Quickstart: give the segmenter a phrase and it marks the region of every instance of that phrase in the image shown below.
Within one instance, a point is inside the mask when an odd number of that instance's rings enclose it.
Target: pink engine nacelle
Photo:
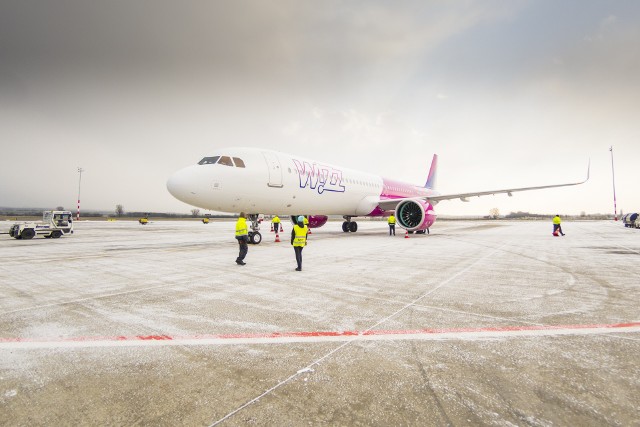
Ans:
[[[399,225],[409,231],[418,231],[425,230],[430,227],[435,223],[437,216],[433,210],[432,205],[428,202],[421,200],[405,200],[396,206],[395,214],[397,222]]]
[[[318,215],[309,215],[308,217],[307,215],[308,223],[308,227],[311,228],[317,228],[321,227],[326,224],[327,220],[328,220],[328,216]],[[291,216],[291,220],[294,225],[296,222],[297,216]]]

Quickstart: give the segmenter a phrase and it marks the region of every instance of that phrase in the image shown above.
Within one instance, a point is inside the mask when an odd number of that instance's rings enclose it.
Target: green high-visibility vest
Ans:
[[[294,246],[304,247],[306,244],[307,235],[308,231],[308,227],[307,226],[301,227],[299,225],[295,225],[294,228],[295,235],[293,243],[293,247]]]
[[[235,236],[237,237],[241,236],[248,235],[246,220],[245,218],[239,217],[238,220],[236,224],[236,229]]]

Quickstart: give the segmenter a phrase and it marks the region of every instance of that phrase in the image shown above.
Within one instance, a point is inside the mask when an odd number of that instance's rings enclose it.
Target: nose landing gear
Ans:
[[[260,225],[259,214],[248,214],[248,218],[251,222],[251,231],[248,231],[249,240],[251,244],[260,244],[262,240],[262,236],[260,232],[259,233]]]

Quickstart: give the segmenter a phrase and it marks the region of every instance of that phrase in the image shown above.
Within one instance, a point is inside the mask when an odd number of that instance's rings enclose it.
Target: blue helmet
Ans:
[[[304,221],[304,217],[302,216],[298,216],[297,220],[299,224],[300,223],[303,223]]]

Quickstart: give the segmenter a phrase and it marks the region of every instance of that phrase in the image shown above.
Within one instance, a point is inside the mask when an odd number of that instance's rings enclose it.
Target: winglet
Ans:
[[[587,174],[587,178],[586,176],[585,182],[589,180],[590,172],[590,159],[589,157],[588,167]]]
[[[437,162],[438,158],[437,154],[434,154],[431,165],[427,180],[424,188],[435,189],[436,184],[437,180]]]

